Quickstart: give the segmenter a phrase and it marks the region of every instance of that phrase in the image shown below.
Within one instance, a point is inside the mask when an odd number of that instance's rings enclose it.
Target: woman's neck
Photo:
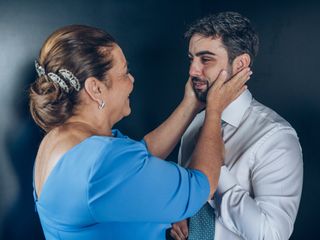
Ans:
[[[93,135],[110,136],[112,136],[112,125],[108,125],[107,123],[98,125],[100,124],[98,124],[93,122],[94,121],[89,121],[82,118],[81,117],[73,116],[66,121],[65,124],[77,126],[81,126],[81,127],[83,130],[88,132]]]

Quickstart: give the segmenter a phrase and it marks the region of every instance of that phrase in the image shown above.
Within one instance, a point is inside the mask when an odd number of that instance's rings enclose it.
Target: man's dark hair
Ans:
[[[235,12],[221,12],[223,13],[213,14],[198,20],[190,26],[188,30],[185,34],[185,37],[190,40],[193,35],[197,34],[205,37],[220,38],[226,49],[228,54],[229,63],[231,64],[236,57],[244,53],[249,54],[251,59],[250,66],[252,66],[253,60],[257,54],[259,46],[259,40],[257,34],[251,25],[250,20]]]

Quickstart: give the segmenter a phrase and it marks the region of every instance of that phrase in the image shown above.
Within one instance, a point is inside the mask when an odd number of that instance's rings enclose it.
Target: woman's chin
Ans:
[[[127,109],[126,110],[124,113],[124,117],[126,117],[130,115],[131,113],[131,108],[130,107]]]

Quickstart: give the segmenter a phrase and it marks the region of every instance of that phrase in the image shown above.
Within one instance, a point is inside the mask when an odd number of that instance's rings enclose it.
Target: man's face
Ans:
[[[191,77],[193,84],[193,88],[195,92],[198,99],[203,102],[207,102],[206,101],[207,92],[217,78],[219,74],[222,70],[226,70],[228,74],[227,80],[233,75],[231,66],[228,61],[228,54],[222,43],[220,38],[214,39],[210,37],[204,37],[196,34],[190,39],[189,46],[189,57],[190,61],[189,74]]]

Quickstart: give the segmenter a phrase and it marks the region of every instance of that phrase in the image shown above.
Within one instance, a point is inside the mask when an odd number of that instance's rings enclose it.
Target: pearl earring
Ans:
[[[105,104],[104,100],[101,100],[98,107],[100,109],[98,110],[102,110],[105,106]]]

